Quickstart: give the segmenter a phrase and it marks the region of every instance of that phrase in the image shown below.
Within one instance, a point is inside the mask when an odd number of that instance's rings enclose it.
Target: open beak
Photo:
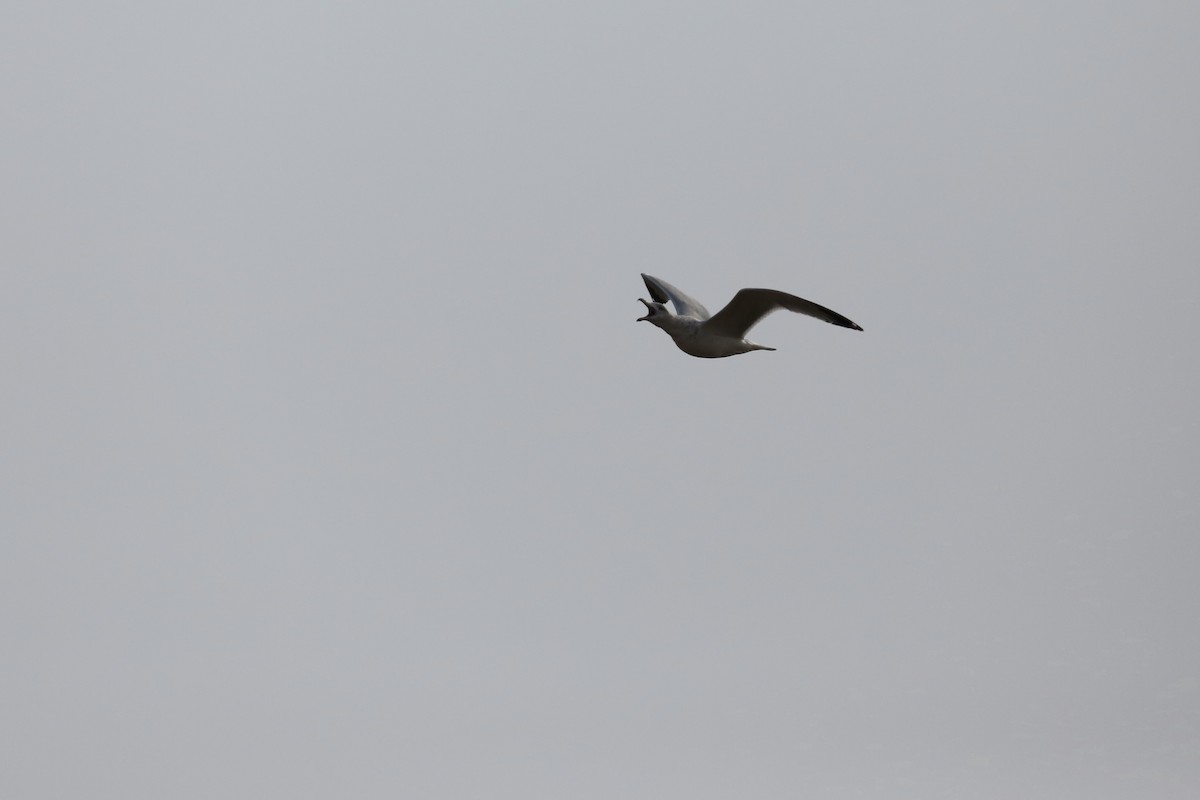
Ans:
[[[650,313],[647,313],[647,315],[642,317],[638,317],[636,321],[648,321],[650,317]],[[639,298],[639,302],[643,303],[647,307],[648,312],[652,309],[651,305],[643,299]]]

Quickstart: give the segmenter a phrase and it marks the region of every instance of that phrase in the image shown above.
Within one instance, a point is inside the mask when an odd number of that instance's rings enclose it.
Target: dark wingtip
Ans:
[[[655,283],[656,279],[644,273],[640,273],[653,300],[664,304],[669,302],[669,298]]]

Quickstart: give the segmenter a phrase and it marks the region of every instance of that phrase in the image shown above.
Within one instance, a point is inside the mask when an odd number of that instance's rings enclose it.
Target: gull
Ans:
[[[643,273],[643,279],[654,302],[638,299],[647,307],[647,314],[636,321],[648,321],[665,331],[683,352],[700,358],[721,358],[759,350],[776,349],[748,341],[745,337],[748,331],[774,310],[783,309],[807,315],[839,326],[861,331],[861,327],[843,315],[815,303],[781,291],[757,288],[742,288],[727,305],[715,315],[711,315],[701,304],[667,282]],[[672,314],[664,305],[668,302],[673,303],[676,313]]]

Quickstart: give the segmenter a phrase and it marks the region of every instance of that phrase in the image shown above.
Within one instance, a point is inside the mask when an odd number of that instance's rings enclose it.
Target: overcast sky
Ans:
[[[0,14],[0,370],[0,795],[9,798],[908,798],[1187,799],[1200,795],[1200,7],[1193,2],[682,2],[6,2]],[[715,310],[744,285],[784,289],[835,309],[864,326],[862,334],[781,312],[751,337],[779,349],[718,360],[691,359],[640,317],[643,271],[670,281]]]

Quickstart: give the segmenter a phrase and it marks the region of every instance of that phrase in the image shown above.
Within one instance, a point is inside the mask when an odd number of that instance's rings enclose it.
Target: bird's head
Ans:
[[[647,309],[647,314],[636,321],[648,321],[661,327],[660,322],[670,316],[670,313],[662,303],[648,301],[639,298],[639,302],[643,303]]]

